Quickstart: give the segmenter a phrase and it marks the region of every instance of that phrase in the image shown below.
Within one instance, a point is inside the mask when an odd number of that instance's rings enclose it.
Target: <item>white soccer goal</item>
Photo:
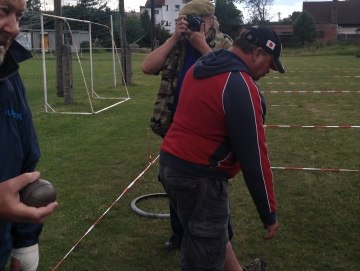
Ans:
[[[41,14],[41,44],[43,73],[44,95],[44,102],[45,112],[59,113],[66,114],[97,114],[120,104],[130,99],[129,93],[126,84],[122,85],[121,82],[125,82],[118,53],[117,52],[113,32],[112,15],[110,18],[111,24],[111,28],[105,25],[94,23],[90,21],[76,19],[56,16],[48,14]],[[48,99],[50,95],[56,96],[56,76],[55,59],[49,55],[54,51],[55,45],[55,37],[54,20],[59,19],[63,21],[64,43],[68,45],[72,53],[76,56],[76,61],[72,60],[72,78],[73,104],[69,106],[60,106],[60,110],[55,110],[51,103],[57,104],[57,109],[59,106],[59,98]],[[117,76],[116,67],[119,67],[122,77],[119,84],[117,81]],[[94,26],[98,26],[97,33],[98,37],[93,37],[92,30]],[[102,37],[106,37],[108,46],[102,46],[103,41]],[[80,45],[87,41],[88,48]],[[94,104],[102,109],[94,110]],[[44,24],[44,17],[48,20]],[[51,88],[54,90],[48,95]],[[119,102],[110,102],[115,99]],[[66,110],[70,108],[75,111]],[[109,100],[105,102],[99,101]]]

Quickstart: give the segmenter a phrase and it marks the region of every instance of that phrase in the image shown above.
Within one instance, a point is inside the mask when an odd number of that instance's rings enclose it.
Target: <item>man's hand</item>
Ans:
[[[4,218],[13,222],[24,222],[37,224],[42,223],[46,220],[55,209],[59,204],[56,202],[51,203],[45,207],[36,208],[34,207],[30,207],[20,202],[20,198],[19,191],[28,184],[36,180],[40,177],[40,172],[33,172],[31,173],[26,173],[14,178],[1,183],[0,184],[0,217]]]
[[[144,74],[158,74],[161,70],[168,55],[174,47],[176,43],[180,41],[187,31],[188,27],[188,22],[183,19],[187,17],[184,15],[180,15],[173,34],[164,44],[146,56],[143,62],[141,69]]]
[[[205,29],[205,25],[206,24],[202,23],[199,31],[191,31],[189,28],[187,31],[187,36],[189,41],[194,48],[198,50],[201,54],[201,55],[205,55],[207,53],[211,51],[211,49],[206,42]]]
[[[272,225],[265,225],[264,223],[264,229],[267,229],[268,230],[268,234],[265,235],[264,234],[263,239],[268,240],[273,238],[277,236],[279,225],[277,220],[276,223]]]
[[[21,268],[21,261],[19,259],[12,257],[11,258],[10,267],[10,271],[22,271]]]
[[[174,38],[176,42],[180,41],[184,34],[186,34],[186,33],[188,29],[188,22],[185,20],[184,19],[188,16],[184,15],[180,15],[178,18],[178,21],[175,27],[175,30],[172,36],[173,40]]]

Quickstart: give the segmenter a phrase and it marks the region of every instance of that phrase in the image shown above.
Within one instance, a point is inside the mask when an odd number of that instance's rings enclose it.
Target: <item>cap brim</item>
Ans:
[[[282,65],[280,61],[279,57],[273,56],[272,59],[273,59],[273,63],[270,66],[270,68],[281,73],[285,73],[284,67]]]

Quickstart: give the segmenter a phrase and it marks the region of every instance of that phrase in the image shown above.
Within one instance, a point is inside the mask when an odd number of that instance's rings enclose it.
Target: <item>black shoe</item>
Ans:
[[[167,242],[165,243],[164,247],[165,251],[173,251],[181,248],[181,244],[182,240],[181,238],[175,236],[171,236]]]

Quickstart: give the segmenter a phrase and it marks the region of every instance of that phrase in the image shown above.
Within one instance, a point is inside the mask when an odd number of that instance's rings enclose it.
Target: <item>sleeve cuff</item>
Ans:
[[[272,225],[276,223],[277,219],[277,217],[276,212],[272,212],[270,213],[264,214],[260,214],[260,218],[264,224],[268,225]]]

